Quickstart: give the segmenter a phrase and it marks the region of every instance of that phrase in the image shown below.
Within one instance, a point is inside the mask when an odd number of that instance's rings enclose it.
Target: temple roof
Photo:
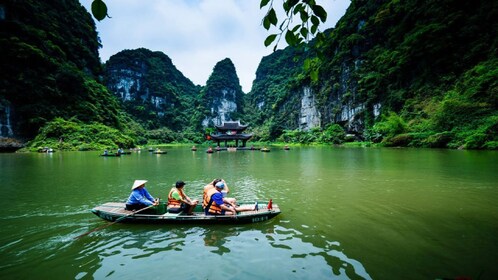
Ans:
[[[252,136],[252,134],[236,134],[232,135],[222,134],[212,134],[211,137],[214,140],[221,140],[219,141],[228,140],[247,140],[251,138]]]
[[[216,125],[216,128],[219,130],[234,130],[241,131],[247,128],[249,126],[247,125],[242,125],[241,126],[240,121],[226,121],[220,126]]]

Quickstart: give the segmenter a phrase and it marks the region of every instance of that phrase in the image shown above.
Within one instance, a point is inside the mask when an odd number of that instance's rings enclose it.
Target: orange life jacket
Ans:
[[[181,198],[185,200],[185,195],[181,189],[177,189],[176,187],[173,187],[170,191],[168,195],[168,205],[166,205],[170,208],[178,208],[181,206],[182,200],[177,200],[172,196],[173,192],[177,191],[179,194]]]
[[[213,214],[221,214],[222,212],[222,210],[220,206],[216,204],[217,203],[213,201],[212,198],[213,195],[218,192],[216,189],[217,188],[211,188],[209,189],[208,189],[205,196],[204,195],[203,203],[203,207],[205,211],[210,213]]]

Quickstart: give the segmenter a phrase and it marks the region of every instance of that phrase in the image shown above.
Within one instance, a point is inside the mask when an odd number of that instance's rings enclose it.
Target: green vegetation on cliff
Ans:
[[[98,53],[99,43],[93,20],[86,10],[76,1],[34,1],[28,0],[21,3],[9,0],[3,2],[4,19],[0,21],[0,51],[2,55],[0,97],[2,107],[10,107],[13,129],[16,135],[30,139],[39,132],[39,128],[56,117],[75,118],[84,122],[96,122],[118,128],[123,126],[120,117],[121,110],[117,101],[105,88],[95,80],[101,69]]]
[[[216,112],[210,108],[219,108],[223,106],[223,100],[227,100],[235,103],[236,107],[234,111],[227,114],[231,120],[239,120],[244,118],[243,102],[244,96],[234,64],[229,58],[225,58],[217,63],[214,67],[212,73],[208,79],[205,86],[202,91],[201,98],[204,109],[204,116],[216,117],[217,112]]]
[[[201,88],[196,86],[179,71],[175,67],[169,57],[161,52],[155,52],[141,48],[134,50],[124,50],[112,56],[105,64],[105,78],[107,86],[120,98],[125,109],[129,113],[147,129],[158,129],[164,127],[177,131],[183,130],[191,125],[190,118],[195,111],[192,105],[196,103]],[[122,85],[122,81],[132,84],[127,87]]]
[[[301,88],[311,86],[317,100],[316,104],[321,116],[321,134],[329,124],[339,123],[349,132],[356,133],[358,137],[390,146],[441,147],[482,149],[496,149],[498,121],[498,57],[498,3],[494,1],[474,1],[444,0],[440,1],[398,0],[369,1],[363,0],[354,0],[345,15],[338,23],[336,28],[327,32],[326,42],[320,49],[322,57],[306,60],[307,67],[296,74],[283,69],[270,76],[257,76],[250,99],[253,105],[281,100],[288,90],[271,90],[271,85],[279,84],[287,87],[297,81]],[[290,98],[274,107],[279,113],[264,110],[254,120],[263,120],[262,127],[267,127],[269,131],[292,131],[298,127],[286,118],[276,118],[283,115],[292,116],[299,104]],[[272,67],[278,59],[285,59],[289,65],[295,61],[283,54],[270,60],[263,60],[259,68]],[[312,76],[310,71],[319,71],[318,79],[299,79],[304,74]],[[344,119],[344,111],[354,108],[355,115],[349,119]],[[277,139],[279,133],[268,133],[269,140]]]

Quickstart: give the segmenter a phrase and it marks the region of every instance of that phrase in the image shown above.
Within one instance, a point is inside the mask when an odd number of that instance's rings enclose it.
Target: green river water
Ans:
[[[419,149],[299,147],[286,151],[274,147],[270,153],[255,151],[220,152],[208,155],[201,147],[196,153],[185,147],[167,148],[168,154],[155,155],[145,151],[116,158],[99,157],[97,152],[57,152],[53,154],[0,154],[0,188],[3,206],[0,215],[0,279],[171,279],[339,279],[438,279],[465,276],[475,279],[498,279],[498,152]],[[107,223],[91,213],[91,208],[105,202],[126,200],[134,179],[148,179],[147,189],[155,196],[165,199],[172,184],[179,179],[187,182],[185,190],[191,198],[200,198],[203,186],[216,177],[224,178],[231,189],[230,195],[240,200],[273,200],[283,212],[275,218],[261,223],[242,225],[155,225],[115,224],[76,240],[76,236]]]

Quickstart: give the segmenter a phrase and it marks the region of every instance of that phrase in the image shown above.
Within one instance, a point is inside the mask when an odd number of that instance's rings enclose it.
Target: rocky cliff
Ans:
[[[127,111],[149,129],[156,129],[162,127],[179,130],[189,126],[189,116],[192,112],[193,105],[197,103],[200,87],[196,86],[175,67],[169,57],[161,52],[155,52],[142,48],[134,50],[124,50],[110,57],[105,66],[105,82],[107,86],[123,103]]]
[[[29,0],[23,1],[6,0],[0,3],[0,51],[2,58],[0,68],[1,81],[0,86],[0,137],[12,137],[24,140],[33,138],[42,126],[57,117],[88,122],[94,121],[116,127],[120,127],[119,109],[112,95],[94,79],[100,74],[101,67],[98,55],[99,44],[94,22],[84,7],[76,0],[58,1],[54,0],[40,1]]]
[[[204,127],[216,125],[220,125],[225,121],[230,121],[241,120],[244,116],[243,99],[244,97],[236,71],[235,67],[230,59],[226,58],[215,65],[203,91],[203,105],[206,109],[202,124]]]
[[[297,50],[285,49],[262,59],[248,102],[253,109],[260,109],[251,116],[258,125],[266,127],[270,135],[277,135],[284,130],[319,128],[323,129],[332,124],[339,124],[347,131],[365,139],[380,139],[388,145],[395,145],[482,148],[497,147],[498,107],[497,97],[498,83],[497,59],[498,31],[498,2],[481,0],[473,2],[454,0],[430,1],[418,0],[396,1],[387,0],[377,1],[353,0],[346,13],[334,29],[326,32],[326,40],[319,46],[312,45],[296,57]],[[307,50],[317,50],[317,55]]]

